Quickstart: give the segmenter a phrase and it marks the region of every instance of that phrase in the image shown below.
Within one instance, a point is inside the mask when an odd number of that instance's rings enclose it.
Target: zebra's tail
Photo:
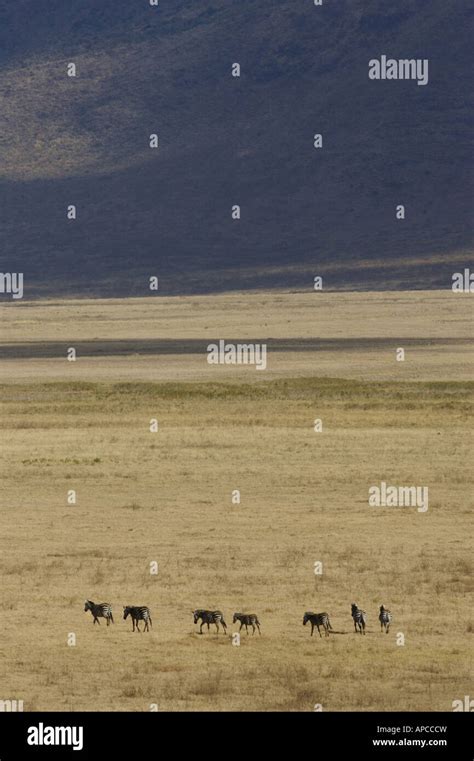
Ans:
[[[365,612],[361,612],[361,623],[364,630],[366,626],[366,616]]]
[[[149,614],[148,619],[151,626],[152,626],[152,620],[150,615]]]
[[[113,616],[111,611],[109,617],[111,622],[114,623],[114,621]]]

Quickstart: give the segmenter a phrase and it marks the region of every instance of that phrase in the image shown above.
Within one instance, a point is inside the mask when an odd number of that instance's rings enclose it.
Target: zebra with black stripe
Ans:
[[[227,625],[226,624],[222,612],[218,610],[213,611],[201,609],[193,610],[194,620],[194,624],[197,624],[199,620],[201,620],[200,629],[200,634],[203,634],[202,629],[204,624],[206,624],[209,632],[210,624],[216,625],[217,635],[219,632],[219,625],[223,626],[224,633],[226,634]]]
[[[140,632],[139,625],[139,621],[144,621],[145,625],[143,631],[149,631],[149,625],[152,625],[151,613],[148,607],[144,606],[127,606],[123,608],[124,613],[123,617],[125,621],[130,614],[132,621],[132,631],[136,630]]]
[[[325,612],[320,613],[306,612],[303,619],[303,625],[305,626],[309,621],[311,625],[311,636],[313,636],[314,628],[317,627],[320,637],[322,637],[320,626],[325,630],[325,636],[329,636],[329,630],[332,630],[328,614]]]
[[[391,612],[382,605],[381,604],[380,609],[379,620],[381,624],[381,633],[385,629],[385,633],[388,634],[390,626],[392,620],[392,616]]]
[[[233,620],[234,625],[238,620],[240,623],[239,633],[241,631],[243,626],[245,626],[247,635],[248,635],[248,626],[252,626],[254,636],[255,632],[255,628],[257,627],[260,636],[261,634],[260,627],[260,623],[256,614],[250,614],[234,613]]]
[[[114,623],[112,612],[112,606],[108,603],[103,603],[97,604],[90,600],[85,600],[84,612],[90,611],[93,616],[93,624],[98,623],[100,626],[99,617],[105,618],[108,626],[109,626],[110,622]]]
[[[351,609],[351,613],[354,623],[355,633],[359,632],[365,635],[366,619],[366,612],[363,610],[358,608],[356,604],[352,602]]]

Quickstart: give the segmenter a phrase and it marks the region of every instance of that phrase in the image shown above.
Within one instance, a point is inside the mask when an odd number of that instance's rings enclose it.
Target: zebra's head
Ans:
[[[92,601],[86,599],[84,607],[84,612],[86,612],[92,609],[93,604]]]
[[[203,611],[199,609],[193,612],[194,619],[194,623],[196,624],[201,616]]]
[[[123,608],[124,613],[123,618],[125,620],[126,620],[128,615],[131,614],[131,610],[130,606],[127,606]]]
[[[383,613],[385,610],[384,605],[381,605],[380,608],[380,613]]]
[[[239,620],[242,615],[241,613],[236,612],[233,616],[233,624],[234,624]]]
[[[310,618],[313,614],[310,612],[306,612],[304,615],[303,621],[303,625],[307,625],[306,624]]]
[[[351,610],[352,614],[358,610],[357,605],[354,603],[352,603],[351,606]]]

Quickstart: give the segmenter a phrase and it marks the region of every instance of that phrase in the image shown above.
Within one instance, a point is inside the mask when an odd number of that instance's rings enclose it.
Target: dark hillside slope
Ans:
[[[472,240],[472,127],[470,53],[472,12],[468,0],[396,0],[325,0],[321,8],[306,0],[161,0],[157,9],[144,0],[82,0],[77,4],[58,0],[0,2],[0,96],[2,129],[0,133],[0,272],[24,271],[26,295],[146,295],[147,277],[158,274],[162,293],[262,287],[310,288],[313,274],[324,274],[326,288],[403,288],[449,287],[451,272],[468,264]],[[429,85],[419,87],[415,81],[370,81],[367,62],[384,54],[394,58],[429,58]],[[311,141],[315,132],[323,133],[323,148],[315,151]],[[239,80],[230,76],[231,64],[237,60],[243,69]],[[77,205],[77,221],[66,220],[67,204]],[[395,205],[406,205],[406,220],[395,220]],[[149,134],[159,133],[159,150],[148,148]],[[231,220],[231,205],[241,204],[242,220]],[[77,78],[66,77],[66,63],[77,64]]]

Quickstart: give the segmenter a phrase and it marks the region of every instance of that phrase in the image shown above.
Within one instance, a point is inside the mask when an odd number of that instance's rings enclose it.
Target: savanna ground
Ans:
[[[23,699],[25,710],[148,710],[153,702],[162,710],[313,710],[316,703],[326,710],[451,710],[452,701],[471,693],[469,596],[472,566],[469,533],[472,384],[472,297],[445,292],[361,294],[240,294],[209,297],[22,303],[1,306],[1,404],[1,574],[0,699]],[[215,339],[299,339],[269,355],[265,373],[250,367],[215,367],[206,364],[205,345]],[[368,488],[385,480],[388,484],[429,486],[429,509],[368,507]],[[219,608],[225,613],[229,635],[198,634],[190,612],[197,607]],[[233,611],[258,612],[263,636],[242,636],[240,648],[231,644]],[[120,613],[126,604],[150,606],[154,625],[150,633],[133,634]],[[305,610],[329,611],[335,634],[322,640],[301,625]],[[115,626],[95,625],[83,610],[85,597],[114,604]],[[354,635],[349,605],[354,601],[368,612],[367,636]],[[377,616],[382,602],[395,616],[389,635],[381,634]],[[155,339],[177,341],[167,354],[153,352]],[[77,362],[66,362],[66,348],[80,345]],[[304,348],[297,341],[319,337],[321,344]],[[395,361],[398,347],[406,347],[406,362]],[[66,502],[69,489],[77,490],[77,505]],[[232,504],[232,490],[241,490],[241,505]],[[148,431],[152,417],[159,420],[158,433]],[[315,418],[323,419],[323,432],[313,431]],[[323,562],[323,575],[314,575],[314,562]],[[150,575],[151,561],[158,561],[158,575]],[[74,648],[66,643],[71,632],[78,638]],[[204,350],[189,349],[198,338]]]

